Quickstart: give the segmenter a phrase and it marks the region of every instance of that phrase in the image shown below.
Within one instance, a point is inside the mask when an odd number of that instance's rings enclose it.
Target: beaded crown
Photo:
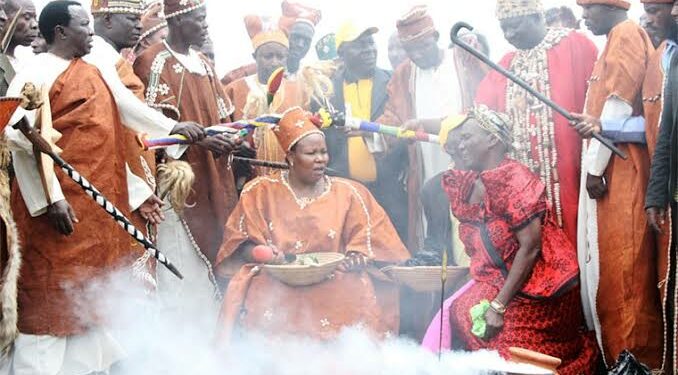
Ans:
[[[496,15],[499,20],[510,18],[535,14],[539,14],[544,12],[544,8],[541,0],[497,0]]]

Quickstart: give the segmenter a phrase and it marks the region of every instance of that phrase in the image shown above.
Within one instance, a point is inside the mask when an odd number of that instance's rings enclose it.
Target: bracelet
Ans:
[[[491,301],[490,304],[490,308],[497,313],[501,315],[503,315],[506,313],[506,309],[507,309],[505,305],[495,299],[496,300]]]

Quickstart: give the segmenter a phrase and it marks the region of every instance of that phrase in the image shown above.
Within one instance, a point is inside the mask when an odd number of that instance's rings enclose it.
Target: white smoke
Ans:
[[[444,353],[439,362],[437,354],[428,351],[413,341],[397,338],[378,341],[358,327],[344,330],[336,339],[328,342],[320,342],[302,338],[273,338],[253,334],[237,339],[226,349],[219,349],[215,340],[216,328],[211,320],[200,316],[182,317],[164,309],[157,300],[128,276],[120,273],[92,285],[88,301],[94,296],[100,303],[97,307],[97,315],[103,316],[107,327],[127,353],[127,359],[114,368],[113,375],[134,375],[145,374],[182,375],[189,374],[212,375],[303,375],[307,374],[340,375],[374,375],[383,374],[422,375],[455,374],[460,375],[489,373],[488,369],[506,369],[507,363],[494,352],[456,353]],[[522,366],[523,373],[538,373],[530,366]],[[206,312],[205,316],[213,315]]]

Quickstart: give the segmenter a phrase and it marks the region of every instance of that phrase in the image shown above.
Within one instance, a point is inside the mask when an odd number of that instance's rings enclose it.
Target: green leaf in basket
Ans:
[[[297,258],[297,264],[300,265],[305,265],[309,266],[314,265],[319,265],[319,261],[315,255],[299,255]]]

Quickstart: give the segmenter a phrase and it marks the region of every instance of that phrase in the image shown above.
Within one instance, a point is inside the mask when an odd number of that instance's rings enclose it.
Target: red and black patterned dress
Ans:
[[[578,268],[575,248],[557,225],[545,194],[545,188],[538,177],[521,164],[508,158],[498,168],[480,173],[451,170],[444,175],[443,184],[450,200],[453,213],[460,221],[460,236],[471,259],[470,272],[476,284],[454,302],[449,310],[454,339],[460,338],[468,350],[490,349],[507,356],[509,347],[521,347],[560,358],[564,361],[559,370],[561,375],[592,373],[597,353],[594,338],[581,330],[584,324],[578,284]],[[527,282],[507,307],[502,331],[491,340],[485,341],[471,334],[470,309],[484,299],[493,300],[503,286],[520,245],[515,233],[536,219],[542,219],[542,242],[541,253]],[[477,179],[485,186],[486,192],[482,202],[477,204],[468,203],[468,198]]]

